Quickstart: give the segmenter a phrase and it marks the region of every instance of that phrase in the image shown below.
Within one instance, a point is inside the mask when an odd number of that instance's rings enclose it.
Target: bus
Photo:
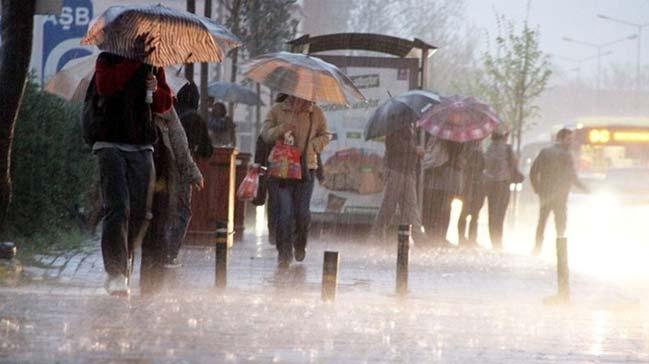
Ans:
[[[587,118],[577,118],[574,123],[563,125],[575,131],[574,153],[576,168],[580,179],[588,185],[595,196],[606,196],[624,204],[649,204],[649,118],[617,117],[589,117]],[[529,169],[531,163],[542,147],[549,146],[550,142],[545,143],[533,143],[522,150],[524,169]]]

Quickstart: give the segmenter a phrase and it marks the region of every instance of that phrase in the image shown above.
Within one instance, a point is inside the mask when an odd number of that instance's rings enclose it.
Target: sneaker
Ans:
[[[182,267],[182,265],[177,258],[169,258],[165,263],[163,266],[168,269],[176,269]]]
[[[284,271],[289,269],[290,263],[288,259],[279,259],[278,262],[278,268],[280,271]]]
[[[108,294],[112,296],[117,296],[124,297],[129,295],[129,289],[127,279],[123,274],[112,276],[108,276],[105,283],[105,288]]]
[[[305,247],[296,247],[295,249],[294,256],[296,261],[301,262],[305,259],[306,249]]]

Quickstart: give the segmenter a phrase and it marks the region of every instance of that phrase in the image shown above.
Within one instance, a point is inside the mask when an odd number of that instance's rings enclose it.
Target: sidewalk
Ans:
[[[310,243],[305,262],[293,264],[287,274],[276,271],[276,251],[264,238],[249,234],[231,249],[227,291],[220,294],[214,290],[214,249],[202,247],[186,247],[181,254],[182,268],[167,272],[164,292],[152,298],[138,295],[136,275],[131,299],[108,298],[103,289],[103,266],[98,246],[58,262],[55,270],[25,270],[33,276],[30,283],[14,288],[0,288],[0,363],[168,363],[265,362],[312,363],[405,362],[483,363],[616,362],[645,363],[649,361],[649,316],[646,292],[633,291],[629,287],[609,284],[576,272],[571,279],[573,302],[566,306],[545,306],[542,299],[556,292],[554,262],[508,253],[497,254],[485,249],[478,251],[425,251],[416,247],[411,252],[409,295],[404,299],[395,296],[396,244],[373,246],[327,235]],[[339,285],[336,301],[330,304],[320,300],[323,251],[332,249],[340,253]]]

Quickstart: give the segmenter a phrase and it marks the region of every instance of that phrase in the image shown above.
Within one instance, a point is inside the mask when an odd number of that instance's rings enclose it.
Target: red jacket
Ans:
[[[109,96],[122,89],[135,73],[142,64],[142,62],[125,58],[123,61],[117,64],[112,64],[105,62],[100,56],[97,60],[95,71],[95,80],[97,93],[102,96]],[[173,101],[173,95],[166,81],[164,68],[157,68],[155,75],[158,83],[157,88],[153,95],[152,111],[158,113],[163,113],[167,111],[171,108]]]

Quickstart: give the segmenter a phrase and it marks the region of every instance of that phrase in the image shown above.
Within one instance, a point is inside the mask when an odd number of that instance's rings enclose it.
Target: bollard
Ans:
[[[396,290],[398,295],[403,295],[407,294],[408,288],[408,275],[409,253],[409,247],[411,232],[411,225],[399,225],[398,230],[398,244],[397,265],[397,269]]]
[[[568,257],[567,248],[567,237],[556,238],[557,267],[558,279],[558,298],[565,302],[569,301],[570,297],[569,276]]]
[[[218,289],[224,289],[227,285],[227,264],[228,266],[227,257],[228,252],[227,239],[228,241],[227,223],[223,222],[217,222],[216,225],[215,260],[215,287]]]
[[[329,251],[325,251],[324,254],[323,273],[322,280],[322,289],[321,296],[322,300],[327,301],[331,301],[335,300],[336,293],[337,287],[337,277],[338,273],[339,259],[338,252]]]

